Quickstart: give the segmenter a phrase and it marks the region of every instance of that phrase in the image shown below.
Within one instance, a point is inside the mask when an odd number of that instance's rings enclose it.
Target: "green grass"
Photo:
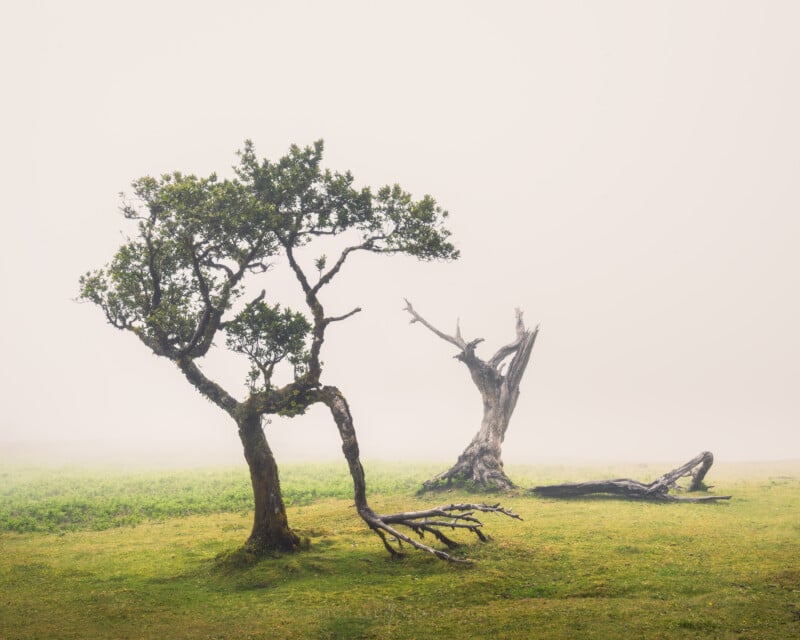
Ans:
[[[732,502],[714,504],[647,504],[599,498],[559,501],[519,495],[501,498],[525,518],[524,522],[488,515],[484,519],[491,541],[485,545],[462,535],[463,553],[476,561],[471,566],[450,565],[417,552],[391,561],[377,537],[369,532],[354,512],[345,465],[286,465],[282,475],[292,525],[313,542],[309,551],[269,558],[257,563],[237,562],[235,552],[250,531],[247,477],[241,470],[121,473],[6,469],[0,476],[0,514],[23,509],[42,524],[0,534],[0,638],[401,638],[665,638],[782,639],[800,636],[800,463],[776,466],[715,465],[708,479],[715,493],[733,494]],[[465,493],[413,497],[417,484],[439,467],[426,465],[411,470],[398,465],[367,465],[371,506],[381,513],[476,498]],[[522,485],[618,476],[647,480],[665,471],[659,466],[570,468],[550,467],[509,467],[510,475]]]
[[[118,526],[130,526],[147,521],[201,514],[250,512],[252,504],[252,491],[246,468],[124,472],[108,470],[90,471],[72,468],[50,469],[15,467],[0,470],[0,531],[33,532],[51,532],[106,529]],[[289,464],[280,472],[286,506],[307,504],[324,497],[349,498],[352,494],[352,483],[345,464]],[[423,468],[411,473],[400,466],[381,465],[370,475],[370,487],[377,492],[413,492],[434,468]]]

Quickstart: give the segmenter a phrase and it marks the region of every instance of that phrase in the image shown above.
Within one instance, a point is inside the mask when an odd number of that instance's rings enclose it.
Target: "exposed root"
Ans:
[[[467,457],[466,453],[461,455],[458,461],[449,469],[424,482],[418,493],[442,491],[457,488],[473,489],[483,491],[508,491],[518,488],[504,472],[502,463],[486,456],[480,458],[472,456]]]
[[[493,505],[482,504],[460,503],[441,506],[426,510],[388,514],[376,514],[367,507],[359,509],[359,513],[372,530],[380,537],[385,547],[393,557],[403,555],[402,546],[404,542],[415,549],[429,553],[442,560],[459,563],[470,563],[469,560],[456,557],[442,550],[434,548],[423,542],[426,533],[430,534],[451,550],[461,545],[445,534],[441,529],[449,529],[453,531],[460,529],[470,531],[482,542],[486,542],[487,538],[481,530],[483,523],[473,514],[477,512],[490,513],[498,513],[516,519],[523,520],[518,514],[497,504]],[[397,530],[397,526],[410,528],[418,537],[419,541]]]

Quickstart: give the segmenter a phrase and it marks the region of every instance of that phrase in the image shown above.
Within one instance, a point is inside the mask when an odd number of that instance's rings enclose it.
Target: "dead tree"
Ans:
[[[465,363],[482,397],[484,411],[480,429],[452,467],[424,483],[422,491],[470,483],[479,488],[505,490],[516,486],[504,473],[502,458],[502,444],[520,393],[519,386],[530,357],[538,332],[538,326],[532,331],[525,328],[520,308],[516,310],[516,337],[514,341],[502,347],[486,362],[475,354],[476,346],[484,339],[478,338],[468,342],[464,340],[457,323],[455,335],[448,335],[438,330],[416,312],[409,301],[405,299],[406,305],[405,310],[412,316],[411,323],[419,322],[442,339],[456,346],[460,350],[455,358]],[[504,374],[503,369],[509,356],[511,359]]]
[[[706,502],[731,499],[731,496],[679,497],[669,491],[684,489],[677,484],[681,478],[692,477],[687,490],[691,492],[707,489],[703,481],[713,462],[713,453],[705,451],[683,465],[664,474],[648,485],[631,479],[616,479],[538,486],[531,490],[534,494],[545,497],[566,498],[579,497],[594,494],[610,494],[624,499],[637,500],[699,502]]]

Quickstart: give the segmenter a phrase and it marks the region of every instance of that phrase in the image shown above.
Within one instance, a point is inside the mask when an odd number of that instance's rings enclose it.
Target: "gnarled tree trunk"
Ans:
[[[522,310],[516,309],[516,339],[496,352],[487,362],[476,356],[475,349],[482,339],[477,339],[467,342],[463,339],[458,325],[454,336],[445,334],[434,327],[415,311],[407,299],[405,310],[412,315],[411,323],[419,322],[441,338],[458,347],[461,351],[454,357],[465,363],[483,399],[483,417],[480,429],[452,467],[424,483],[423,490],[431,490],[445,486],[471,484],[478,487],[492,489],[509,489],[515,486],[504,472],[502,457],[502,444],[520,393],[519,388],[522,377],[529,361],[538,332],[538,326],[532,331],[526,329],[522,317]],[[503,369],[508,357],[512,358],[505,373]]]
[[[702,482],[713,463],[713,453],[705,451],[683,465],[664,474],[654,481],[648,484],[641,483],[627,478],[541,486],[537,486],[531,490],[534,494],[547,497],[568,498],[596,494],[609,494],[631,500],[705,502],[731,499],[731,496],[679,497],[668,492],[672,489],[679,489],[678,480],[684,477],[692,477],[688,491],[699,491],[706,487]]]
[[[276,404],[267,410],[265,401],[259,407],[252,396],[248,402],[239,403],[219,385],[208,378],[191,358],[185,357],[175,361],[189,382],[205,397],[222,409],[236,421],[245,458],[248,464],[254,498],[254,514],[253,527],[246,544],[258,551],[278,550],[291,551],[298,549],[300,540],[289,527],[285,506],[282,497],[277,465],[262,428],[262,415],[275,412],[289,404],[283,397],[292,397],[292,384],[283,393],[275,392],[270,396]]]
[[[249,468],[255,503],[253,527],[246,544],[260,551],[270,550],[293,551],[299,547],[300,541],[297,535],[290,529],[280,487],[278,468],[261,426],[261,415],[251,414],[239,420],[239,434]]]

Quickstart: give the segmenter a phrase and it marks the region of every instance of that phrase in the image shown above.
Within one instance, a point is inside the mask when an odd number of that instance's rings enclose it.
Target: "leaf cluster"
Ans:
[[[429,194],[416,201],[397,184],[380,188],[375,195],[369,187],[357,188],[351,172],[340,173],[321,168],[323,141],[304,148],[293,145],[288,154],[276,162],[258,160],[251,141],[246,141],[244,149],[239,152],[240,164],[235,170],[239,178],[261,202],[269,202],[274,206],[276,232],[283,243],[290,247],[303,246],[318,236],[337,235],[347,231],[355,231],[361,239],[355,248],[376,252],[405,253],[421,259],[453,259],[458,257],[458,252],[449,240],[450,232],[442,225],[448,214]]]
[[[308,357],[306,339],[311,329],[309,322],[301,313],[294,312],[287,308],[282,310],[279,304],[271,306],[259,299],[246,306],[232,321],[225,324],[226,340],[227,347],[234,352],[244,354],[250,359],[251,367],[248,376],[248,386],[254,391],[258,386],[258,380],[263,377],[264,386],[269,388],[274,368],[277,364],[286,359],[294,368],[295,379],[300,378],[305,371]]]

